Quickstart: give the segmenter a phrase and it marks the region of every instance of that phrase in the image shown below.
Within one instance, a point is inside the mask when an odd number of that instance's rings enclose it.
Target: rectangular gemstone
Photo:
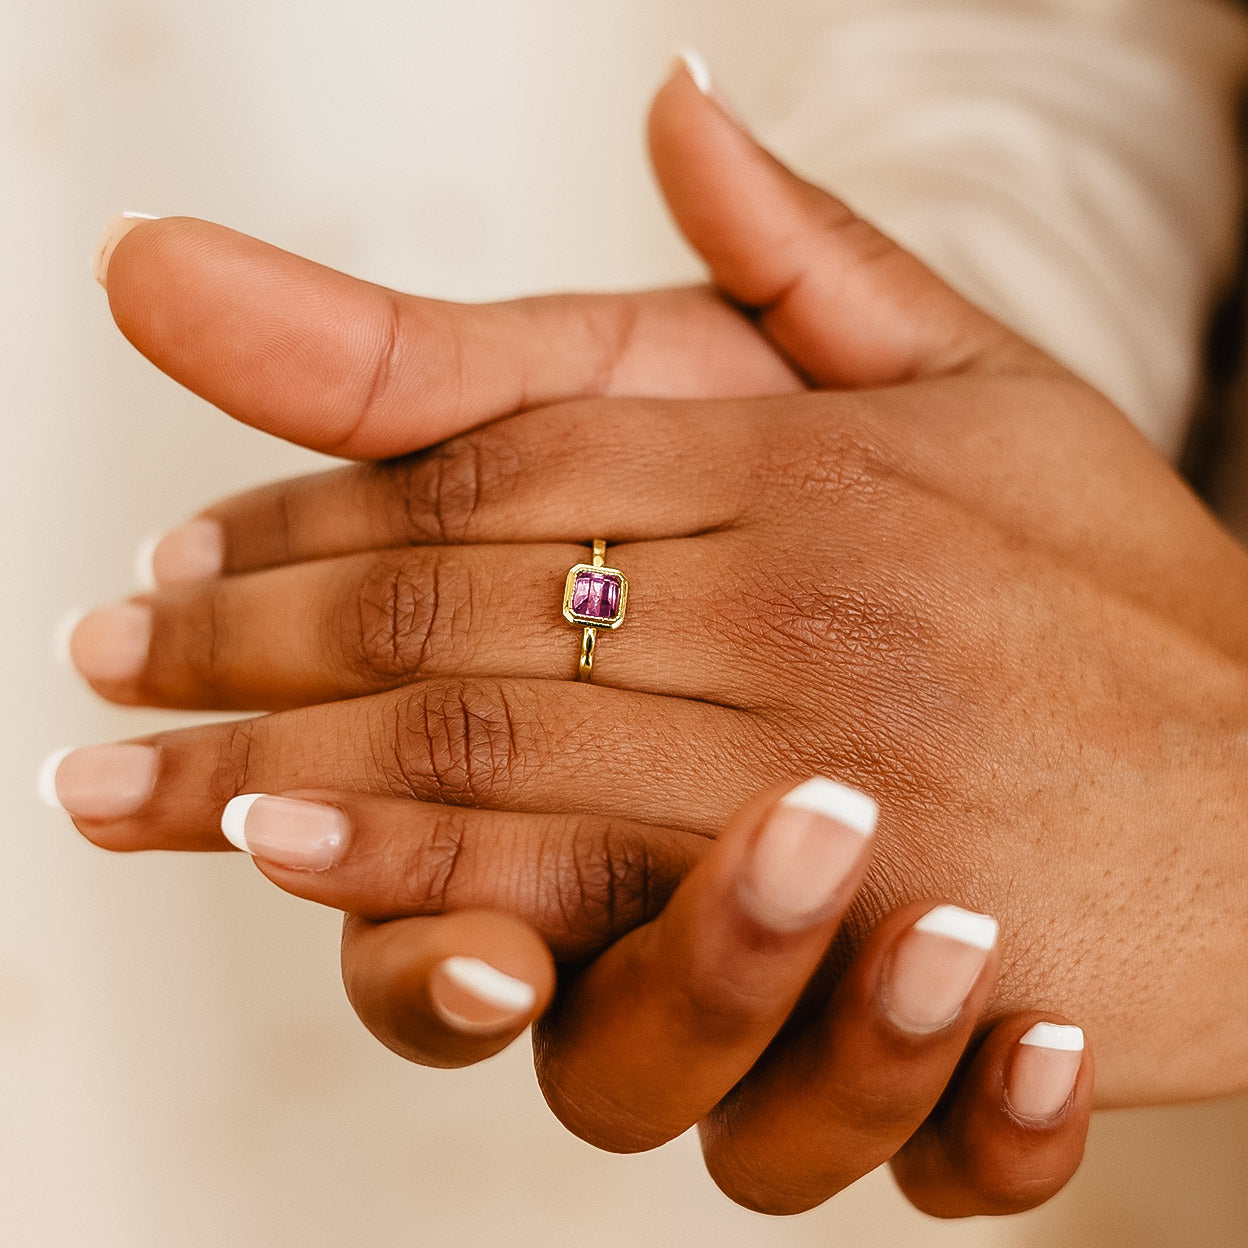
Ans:
[[[575,576],[570,604],[571,610],[578,615],[606,621],[615,619],[619,607],[621,587],[618,578],[597,571],[581,570]]]

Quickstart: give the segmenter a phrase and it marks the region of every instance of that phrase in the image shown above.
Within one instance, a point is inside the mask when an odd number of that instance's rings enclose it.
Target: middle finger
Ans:
[[[237,794],[331,788],[499,810],[604,815],[712,834],[737,804],[781,764],[752,715],[705,703],[569,682],[441,678],[373,696],[152,736],[126,745],[89,747],[59,759],[49,779],[59,802],[89,839],[109,849],[225,849],[219,822],[223,808]]]

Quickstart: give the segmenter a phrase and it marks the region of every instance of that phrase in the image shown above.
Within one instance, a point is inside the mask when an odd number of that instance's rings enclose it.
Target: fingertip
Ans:
[[[89,613],[90,609],[85,607],[75,607],[65,612],[57,622],[53,629],[52,642],[53,655],[59,665],[66,670],[74,670],[71,646],[73,635],[77,627]]]
[[[785,792],[765,810],[741,852],[735,843],[752,821],[747,818],[730,829],[722,840],[724,854],[736,859],[738,903],[748,917],[761,927],[779,935],[795,935],[823,925],[838,916],[865,864],[878,815],[877,805],[867,794],[825,777],[814,777]]]
[[[1080,1027],[1042,1021],[1034,1024],[1015,1044],[1005,1079],[1003,1098],[1007,1110],[1023,1123],[1035,1129],[1059,1123],[1070,1104],[1084,1059],[1085,1035]]]
[[[110,265],[114,254],[123,239],[133,230],[144,222],[159,220],[155,215],[138,212],[124,212],[114,216],[108,221],[92,255],[92,274],[96,281],[107,291]]]
[[[343,942],[343,977],[352,1004],[365,1026],[392,1051],[423,1066],[460,1067],[486,1059],[509,1045],[548,1006],[556,987],[554,961],[547,946],[532,928],[513,916],[493,911],[459,911],[441,916],[409,918],[378,923],[348,919]]]
[[[430,973],[429,996],[435,1012],[450,1029],[472,1035],[493,1035],[527,1025],[538,996],[537,988],[526,980],[504,972],[479,957],[453,955],[438,963]]]
[[[707,59],[696,49],[688,45],[679,50],[673,68],[676,72],[685,71],[703,96],[710,96],[714,88],[714,80]]]
[[[220,822],[221,831],[229,843],[244,853],[252,853],[246,834],[246,821],[249,810],[265,795],[258,793],[236,795],[224,807]]]
[[[155,552],[164,535],[162,531],[154,531],[142,537],[135,550],[132,567],[134,582],[144,592],[153,592],[156,588],[156,579],[153,565]]]
[[[226,549],[225,531],[221,523],[212,517],[199,517],[146,540],[140,547],[136,559],[136,568],[153,586],[168,587],[200,584],[219,577],[224,569]]]
[[[1036,1208],[1061,1191],[1079,1170],[1090,1120],[1093,1078],[1092,1052],[1081,1029],[1052,1017],[1024,1014],[1003,1018],[984,1035],[942,1110],[925,1124],[894,1161],[893,1170],[906,1197],[924,1213],[945,1218],[1016,1213]]]
[[[75,747],[66,747],[54,751],[45,758],[38,771],[36,781],[36,790],[41,801],[49,808],[67,814],[65,807],[61,801],[56,786],[56,776],[62,762],[74,751]]]

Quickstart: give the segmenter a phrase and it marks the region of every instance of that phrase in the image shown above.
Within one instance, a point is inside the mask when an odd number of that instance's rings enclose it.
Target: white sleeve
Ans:
[[[1231,274],[1237,250],[1241,183],[1236,114],[1248,67],[1248,16],[1215,0],[850,0],[832,8],[827,28],[780,90],[780,121],[766,136],[805,175],[833,190],[915,252],[966,294],[1041,345],[1112,397],[1165,454],[1177,454],[1200,383],[1203,339],[1211,307]]]

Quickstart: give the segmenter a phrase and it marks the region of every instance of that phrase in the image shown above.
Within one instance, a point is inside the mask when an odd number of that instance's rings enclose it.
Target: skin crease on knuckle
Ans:
[[[464,437],[456,438],[433,449],[384,464],[379,470],[391,478],[403,530],[413,545],[435,544],[454,545],[471,540],[472,525],[485,496],[496,504],[505,499],[508,483],[514,481],[522,466],[519,448],[495,427]]]
[[[372,564],[359,590],[344,601],[343,611],[354,616],[353,625],[336,629],[334,635],[343,639],[347,669],[359,671],[366,680],[379,682],[382,688],[398,686],[419,676],[431,653],[459,653],[459,639],[472,636],[473,600],[472,580],[467,568],[434,547],[424,553],[401,550],[383,552]]]
[[[502,687],[494,682],[477,682],[448,679],[418,683],[394,704],[392,761],[399,795],[463,806],[495,806],[500,795],[519,784],[522,770],[537,767],[549,751],[541,739],[540,727],[531,715],[517,715]]]

